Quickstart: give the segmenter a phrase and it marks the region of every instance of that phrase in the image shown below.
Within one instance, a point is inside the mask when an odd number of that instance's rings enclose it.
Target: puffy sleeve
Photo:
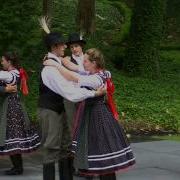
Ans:
[[[12,73],[11,73],[7,71],[0,71],[0,80],[1,80],[7,83],[11,83],[12,82],[14,77],[13,77]]]
[[[102,79],[98,74],[95,74],[91,75],[79,75],[79,79],[78,83],[80,87],[87,86],[85,87],[89,87],[95,89],[96,89],[103,85],[104,84]]]

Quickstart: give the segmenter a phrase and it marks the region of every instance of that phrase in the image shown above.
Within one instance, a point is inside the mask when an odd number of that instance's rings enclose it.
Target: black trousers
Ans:
[[[101,180],[116,180],[116,174],[114,173],[110,173],[112,174],[100,175],[99,178]],[[86,180],[93,180],[93,177],[86,177]]]
[[[53,162],[51,163],[43,164],[43,180],[55,180],[55,162]]]
[[[24,169],[23,168],[23,164],[22,155],[20,154],[13,154],[15,155],[10,155],[10,159],[13,165],[13,168],[20,170]]]
[[[58,164],[59,166],[59,172],[60,180],[73,180],[73,174],[74,170],[73,165],[73,159],[71,158],[65,158],[61,160],[60,160]]]
[[[102,175],[100,176],[100,180],[116,180],[116,174],[114,173],[110,173],[112,174]]]
[[[63,159],[58,162],[59,168],[59,179],[62,180],[73,180],[73,162],[71,158],[65,158]],[[43,165],[43,180],[55,180],[55,162],[51,162],[53,163],[47,163]]]

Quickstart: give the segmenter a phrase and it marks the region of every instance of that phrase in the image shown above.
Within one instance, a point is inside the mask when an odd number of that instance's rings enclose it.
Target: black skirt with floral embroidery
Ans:
[[[0,155],[5,155],[21,153],[26,153],[31,152],[35,150],[39,147],[40,143],[40,138],[37,129],[37,127],[33,126],[30,122],[24,107],[21,103],[20,98],[17,93],[13,93],[8,96],[8,102],[7,109],[3,110],[7,113],[5,117],[6,117],[6,127],[6,135],[3,146],[0,146]]]

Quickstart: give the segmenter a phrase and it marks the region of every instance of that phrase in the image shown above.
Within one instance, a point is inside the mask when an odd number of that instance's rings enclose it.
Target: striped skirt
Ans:
[[[79,169],[80,173],[86,175],[97,175],[113,173],[113,172],[127,168],[135,164],[135,159],[131,148],[123,129],[115,119],[104,102],[102,97],[98,97],[100,98],[89,99],[79,105],[74,121],[72,151],[74,154],[74,164],[75,168]]]

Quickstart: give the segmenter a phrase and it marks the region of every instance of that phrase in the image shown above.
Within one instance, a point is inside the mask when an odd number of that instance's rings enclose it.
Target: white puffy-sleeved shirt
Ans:
[[[78,85],[81,87],[87,87],[91,88],[95,90],[103,85],[104,85],[105,82],[103,81],[107,78],[111,78],[111,73],[108,71],[100,71],[100,72],[93,74],[83,75],[79,74],[78,77],[79,78]]]
[[[79,81],[78,79],[78,86],[81,87],[87,87],[91,88],[95,90],[103,85],[104,85],[104,84],[103,80],[99,74],[100,73],[95,73],[97,74],[82,75],[79,74],[78,77]]]
[[[78,85],[80,87],[87,87],[91,88],[95,90],[102,86],[103,85],[105,85],[105,79],[110,78],[111,78],[111,74],[110,71],[100,71],[100,72],[93,74],[83,75],[79,74],[78,77],[79,78]]]
[[[54,92],[69,100],[73,102],[78,102],[83,100],[87,98],[94,97],[95,95],[95,91],[91,91],[84,88],[82,88],[75,86],[73,82],[67,80],[61,75],[57,69],[57,68],[50,66],[45,66],[42,71],[41,74],[42,80],[45,85]],[[51,58],[56,59],[61,65],[61,61],[58,57],[51,53],[48,53],[48,58],[51,59]]]
[[[10,71],[0,71],[0,80],[7,84],[16,84],[17,82],[17,78],[19,78],[20,74],[18,70],[16,69],[14,69]]]

